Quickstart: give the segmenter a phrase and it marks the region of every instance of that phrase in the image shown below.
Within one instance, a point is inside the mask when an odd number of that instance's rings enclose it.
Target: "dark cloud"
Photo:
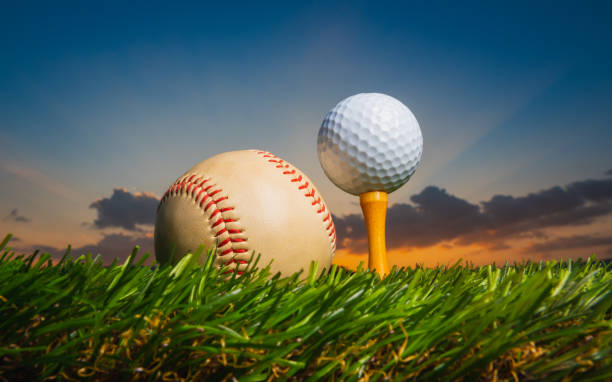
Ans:
[[[23,216],[18,213],[18,209],[14,209],[2,220],[8,221],[24,223],[25,223],[32,221],[24,216]]]
[[[367,252],[368,245],[367,242],[367,233],[364,220],[361,215],[351,214],[340,218],[334,215],[332,217],[336,229],[337,239],[338,237],[337,246],[338,249],[349,247],[353,252]]]
[[[563,226],[578,226],[592,223],[595,219],[612,214],[612,179],[576,181],[564,187],[558,186],[517,197],[506,195],[495,195],[489,200],[476,205],[449,193],[444,189],[433,186],[426,187],[422,192],[411,197],[412,204],[395,204],[387,210],[387,245],[389,249],[404,247],[422,247],[452,241],[462,245],[476,243],[487,246],[491,250],[508,249],[509,245],[504,241],[510,239],[548,239],[542,229]],[[367,246],[365,226],[361,214],[352,214],[342,217],[334,217],[338,233],[338,248],[348,248],[354,252],[362,253],[367,251]]]
[[[445,189],[429,186],[420,193],[410,198],[414,205],[404,204],[395,204],[388,209],[387,217],[388,247],[393,248],[404,246],[408,243],[413,246],[421,247],[455,239],[471,232],[485,227],[486,221],[479,211],[479,207],[455,196],[447,193]]]
[[[548,252],[567,249],[575,249],[592,247],[612,245],[612,236],[605,236],[579,235],[573,235],[573,236],[557,238],[543,243],[537,243],[523,249],[523,253],[537,253]]]
[[[568,226],[577,226],[590,224],[598,218],[606,216],[612,213],[612,203],[604,203],[602,204],[577,206],[572,209],[562,209],[557,212],[552,212],[548,214],[536,215],[526,210],[518,219],[511,222],[504,221],[503,219],[497,220],[488,215],[487,225],[485,230],[475,230],[457,239],[459,244],[464,244],[478,243],[487,245],[489,243],[509,238],[526,239],[546,239],[546,235],[542,230],[546,228]]]
[[[93,224],[96,228],[118,227],[133,231],[138,231],[136,224],[154,224],[156,207],[159,201],[157,197],[150,193],[131,193],[125,189],[115,188],[110,198],[104,198],[97,200],[90,205],[90,208],[96,209],[98,215]]]
[[[448,193],[444,190],[430,185],[420,193],[412,196],[411,201],[416,205],[409,213],[410,205],[393,205],[388,214],[388,220],[391,225],[388,230],[390,235],[407,234],[406,230],[402,230],[402,226],[407,227],[409,234],[415,236],[412,241],[418,246],[428,246],[444,240],[450,240],[475,230],[484,228],[487,222],[480,212],[479,206],[466,201]],[[434,231],[439,231],[434,235]]]
[[[608,175],[612,175],[612,169],[611,169],[605,172],[607,173],[604,174]]]
[[[110,263],[113,259],[118,258],[120,262],[126,259],[136,245],[140,246],[139,252],[141,255],[148,252],[154,255],[153,244],[153,238],[143,235],[135,235],[135,236],[118,233],[104,235],[103,238],[97,243],[75,248],[72,252],[79,255],[84,253],[100,254],[105,263]]]
[[[453,195],[448,194],[446,190],[431,186],[426,188],[419,194],[412,196],[411,199],[415,205],[397,203],[388,209],[386,229],[387,233],[387,247],[391,249],[407,245],[414,246],[429,246],[442,241],[455,239],[476,229],[485,227],[486,221],[479,210],[479,206],[470,203]],[[365,225],[361,214],[352,214],[342,217],[334,217],[339,239],[338,248],[349,248],[355,252],[363,252],[367,250],[366,231]]]
[[[91,253],[95,256],[100,254],[105,264],[110,264],[116,257],[120,263],[126,259],[136,245],[140,246],[139,257],[148,251],[152,255],[147,262],[149,265],[154,258],[153,239],[150,235],[128,235],[117,233],[103,235],[101,240],[94,244],[85,245],[80,247],[72,248],[70,253],[73,257],[77,257],[83,254]],[[58,259],[62,257],[67,248],[62,249],[43,245],[36,245],[24,251],[29,253],[37,249],[41,252],[46,252],[51,254],[54,258]]]
[[[414,246],[429,246],[442,241],[455,239],[476,229],[485,226],[486,221],[479,210],[479,206],[470,203],[453,195],[448,194],[445,190],[430,185],[420,193],[411,197],[414,205],[398,203],[390,207],[387,212],[387,222],[386,227],[388,248],[395,248],[407,245]],[[352,214],[340,218],[334,217],[339,239],[339,248],[348,247],[353,251],[360,252],[367,250],[366,231],[365,225],[361,214]]]
[[[574,193],[587,200],[598,202],[612,199],[612,179],[606,179],[602,180],[588,180],[572,183],[567,186],[567,190]]]
[[[537,193],[531,193],[526,196],[520,197],[515,197],[503,195],[495,195],[490,201],[482,202],[483,209],[483,213],[489,220],[492,226],[501,227],[531,219],[554,215],[555,214],[570,211],[583,204],[584,202],[580,196],[576,194],[568,192],[560,187],[554,187],[547,190],[543,190]]]

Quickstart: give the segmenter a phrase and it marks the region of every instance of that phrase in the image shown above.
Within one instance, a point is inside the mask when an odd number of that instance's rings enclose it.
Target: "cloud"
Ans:
[[[106,234],[98,243],[75,248],[72,252],[78,255],[86,253],[100,254],[105,263],[108,264],[117,258],[121,261],[127,258],[136,245],[140,246],[139,254],[141,255],[147,252],[154,254],[153,243],[153,236],[149,234],[141,235],[127,235],[119,233]]]
[[[391,249],[406,246],[416,246],[421,247],[433,245],[440,242],[454,239],[480,228],[485,228],[486,220],[479,210],[479,206],[470,203],[453,195],[448,194],[446,190],[433,186],[428,186],[421,193],[410,197],[414,205],[398,203],[390,207],[387,212],[387,247]],[[362,252],[367,251],[366,228],[361,214],[353,214],[342,217],[334,217],[339,241],[338,248],[348,248],[353,252]]]
[[[602,246],[612,245],[612,236],[575,235],[572,236],[562,237],[542,243],[533,244],[523,249],[523,253],[536,253],[549,252],[557,250],[574,249]]]
[[[607,173],[604,174],[608,175],[612,175],[612,169],[611,169],[605,172]]]
[[[547,239],[544,229],[553,227],[586,225],[591,223],[598,218],[612,214],[612,179],[576,181],[563,187],[557,186],[522,196],[494,195],[490,200],[474,204],[449,193],[444,189],[433,186],[426,187],[423,191],[410,197],[412,204],[400,203],[391,206],[387,212],[387,247],[391,249],[405,247],[424,247],[454,241],[459,245],[480,244],[492,250],[508,249],[509,245],[504,241],[512,238]],[[338,249],[347,248],[356,253],[367,252],[367,245],[365,227],[361,214],[353,214],[334,218],[338,235]]]
[[[154,254],[153,234],[135,235],[128,235],[120,233],[105,234],[97,243],[85,245],[80,247],[72,248],[70,253],[73,257],[77,257],[83,254],[91,253],[95,256],[100,254],[105,264],[110,264],[116,257],[120,262],[126,259],[136,245],[140,246],[139,255],[137,256],[142,256],[146,252]],[[66,250],[66,248],[61,249],[44,245],[35,245],[25,250],[31,252],[37,249],[42,252],[50,253],[54,257],[58,259],[62,257]],[[151,263],[153,257],[150,257],[147,262]]]
[[[365,224],[361,215],[356,214],[353,214],[342,217],[338,217],[332,214],[338,240],[337,243],[337,249],[350,248],[352,252],[362,253],[368,251],[367,234]]]
[[[589,201],[600,202],[612,199],[612,179],[606,179],[602,180],[588,180],[572,183],[567,186],[567,190],[576,194]]]
[[[495,195],[490,201],[482,202],[483,212],[493,227],[501,227],[525,221],[531,219],[535,219],[560,213],[571,211],[585,203],[579,195],[569,192],[557,186],[537,193],[531,193],[526,196],[516,198],[511,196],[503,195]]]
[[[154,224],[156,208],[160,199],[151,193],[131,193],[125,189],[121,188],[115,188],[110,198],[106,198],[98,199],[89,206],[97,211],[97,217],[94,222],[94,227],[98,228],[117,227],[132,231],[138,231],[136,224]]]
[[[19,216],[18,209],[13,209],[3,220],[7,221],[27,223],[31,221],[30,219],[24,216],[20,215]]]

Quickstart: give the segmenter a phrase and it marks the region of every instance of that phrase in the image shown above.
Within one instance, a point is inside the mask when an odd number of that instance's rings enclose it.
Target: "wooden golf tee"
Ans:
[[[383,191],[372,191],[360,194],[360,203],[364,216],[368,234],[369,256],[368,266],[370,270],[375,269],[382,279],[388,274],[388,268],[385,241],[385,225],[387,205],[388,202],[387,193]]]

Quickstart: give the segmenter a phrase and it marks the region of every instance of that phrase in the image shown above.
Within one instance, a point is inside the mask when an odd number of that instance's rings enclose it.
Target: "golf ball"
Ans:
[[[318,133],[318,155],[322,168],[330,180],[344,191],[356,195],[371,191],[384,191],[389,193],[401,187],[412,176],[421,160],[423,148],[423,139],[419,125],[413,113],[401,102],[390,96],[378,93],[361,93],[349,97],[339,102],[325,117]]]

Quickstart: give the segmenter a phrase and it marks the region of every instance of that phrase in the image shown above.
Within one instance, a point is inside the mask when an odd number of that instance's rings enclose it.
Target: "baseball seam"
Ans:
[[[304,179],[297,169],[286,162],[282,159],[271,153],[266,151],[259,151],[255,150],[256,153],[264,158],[269,162],[275,164],[275,167],[282,170],[282,174],[285,175],[291,176],[291,182],[298,184],[298,190],[306,190],[305,197],[312,199],[311,205],[316,207],[317,214],[322,215],[323,224],[327,232],[330,239],[330,245],[333,253],[335,249],[336,243],[336,230],[331,215],[321,197],[322,196],[317,195],[314,186]]]
[[[240,225],[237,219],[232,218],[229,213],[234,210],[234,206],[228,205],[221,207],[220,203],[228,200],[228,196],[222,196],[223,189],[212,183],[210,178],[195,174],[187,174],[174,182],[168,189],[162,197],[158,206],[158,210],[167,199],[172,196],[183,195],[192,198],[196,203],[204,212],[211,224],[217,244],[218,257],[224,265],[230,265],[234,264],[233,268],[224,273],[236,272],[238,274],[244,273],[237,269],[242,264],[247,264],[248,261],[234,258],[236,255],[248,253],[248,239],[243,235],[244,230]]]
[[[228,196],[221,196],[224,190],[211,182],[211,178],[195,174],[187,174],[176,180],[163,195],[158,206],[158,210],[169,197],[180,195],[192,198],[204,212],[210,222],[217,241],[218,258],[225,265],[235,265],[225,273],[235,272],[239,274],[244,273],[237,268],[243,264],[247,264],[248,260],[236,259],[234,256],[248,252],[248,241],[237,219],[232,218],[229,214],[234,210],[234,206],[228,205]],[[313,185],[302,176],[297,169],[270,152],[253,150],[255,152],[277,168],[282,170],[282,174],[291,176],[290,183],[297,183],[297,190],[307,190],[303,195],[311,201],[311,205],[316,208],[316,213],[322,216],[322,223],[329,236],[331,252],[335,251],[336,241],[336,231],[331,215],[321,197],[317,193]],[[224,207],[218,205],[225,200]]]

